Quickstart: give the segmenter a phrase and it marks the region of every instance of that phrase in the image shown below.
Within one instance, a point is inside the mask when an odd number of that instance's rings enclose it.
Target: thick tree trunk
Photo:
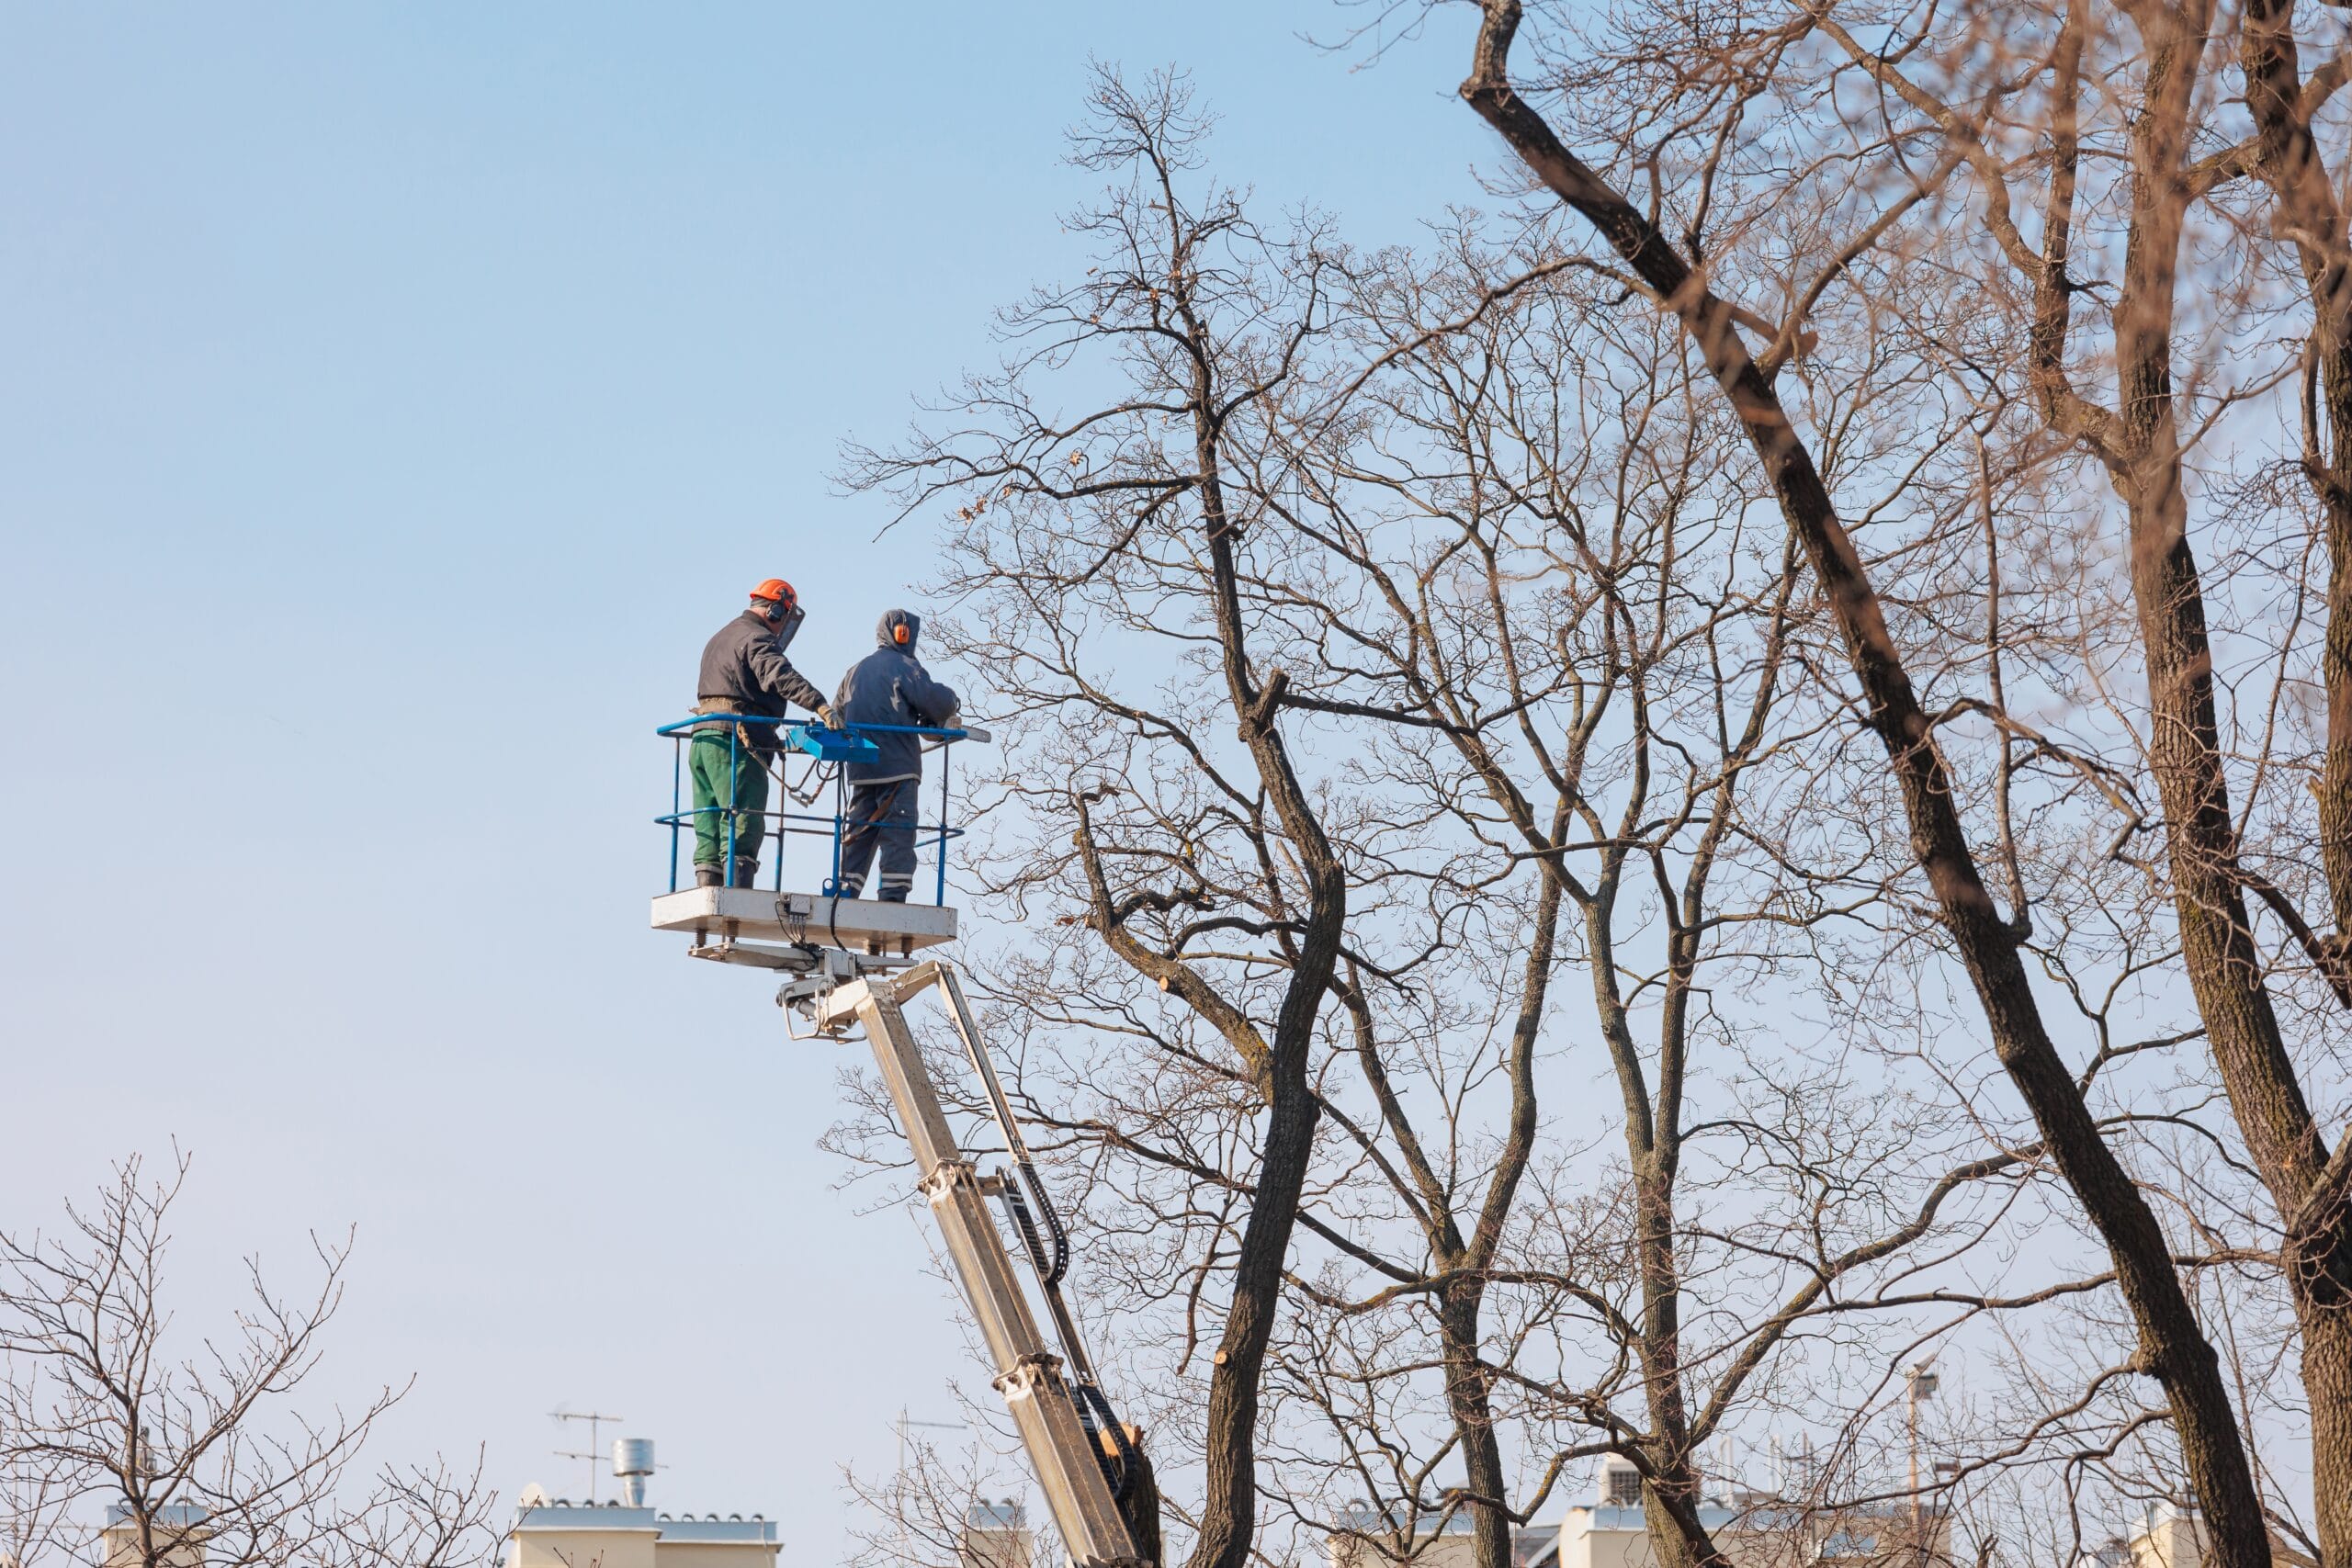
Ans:
[[[2335,931],[2326,944],[2331,976],[2340,992],[2352,988],[2352,267],[2340,259],[2324,266],[2306,266],[2319,321],[2313,330],[2313,400],[2324,417],[2325,434],[2315,418],[2308,435],[2304,466],[2323,512],[2329,564],[2321,672],[2326,714],[2324,748],[2316,811],[2321,862],[2327,886]]]
[[[1250,1557],[1255,1525],[1255,1441],[1263,1362],[1283,1291],[1283,1270],[1303,1188],[1318,1111],[1306,1075],[1309,1027],[1289,1050],[1277,1035],[1270,1085],[1272,1102],[1256,1185],[1233,1279],[1232,1296],[1213,1368],[1206,1417],[1204,1507],[1190,1568],[1244,1568]]]
[[[2201,1332],[2153,1213],[2105,1140],[2044,1027],[2013,930],[1998,915],[1966,840],[1946,771],[1871,585],[1804,443],[1738,336],[1726,304],[1709,290],[1650,222],[1570,152],[1508,82],[1508,51],[1521,16],[1517,0],[1487,0],[1473,72],[1460,91],[1538,178],[1587,220],[1679,318],[1724,391],[1806,556],[1841,634],[1870,715],[1901,786],[1915,854],[1983,1006],[1996,1055],[2033,1116],[2045,1145],[2106,1244],[2140,1337],[2139,1364],[2166,1388],[2189,1476],[2207,1512],[2214,1568],[2269,1568],[2268,1537],[2244,1443],[2215,1351]]]
[[[1696,1521],[1697,1495],[1694,1488],[1685,1486],[1691,1506],[1685,1512],[1672,1507],[1660,1488],[1653,1483],[1645,1483],[1645,1536],[1658,1568],[1730,1568],[1730,1561],[1719,1549],[1700,1547],[1693,1539],[1692,1526]]]
[[[1645,1532],[1660,1568],[1700,1568],[1725,1562],[1709,1532],[1697,1529],[1702,1483],[1693,1468],[1679,1340],[1679,1269],[1675,1248],[1674,1190],[1679,1108],[1660,1105],[1660,1144],[1634,1164],[1636,1244],[1643,1288],[1642,1360],[1650,1431],[1650,1472],[1644,1483]]]
[[[2352,1000],[2352,243],[2342,203],[2311,127],[2314,111],[2300,70],[2292,0],[2246,0],[2240,39],[2248,107],[2257,127],[2257,167],[2273,197],[2273,232],[2292,242],[2312,310],[2301,436],[2303,470],[2323,513],[2329,566],[2321,673],[2326,716],[2324,749],[2315,806],[2321,867],[2327,886],[2334,932],[2320,943],[2319,959],[2341,995]],[[2287,1266],[2302,1339],[2301,1373],[2312,1418],[2312,1462],[2318,1545],[2327,1564],[2352,1564],[2352,1304],[2346,1287],[2352,1277],[2352,1221],[2338,1165],[2352,1155],[2339,1147],[2331,1162],[2314,1138],[2298,1167],[2322,1162],[2317,1180],[2288,1207]]]
[[[2305,474],[2324,512],[2330,566],[2322,676],[2328,720],[2317,807],[2321,861],[2329,889],[2337,965],[2345,965],[2352,935],[2352,242],[2338,195],[2311,127],[2316,106],[2306,102],[2295,34],[2293,0],[2247,0],[2240,33],[2247,106],[2257,126],[2257,166],[2274,198],[2273,231],[2294,243],[2312,312],[2303,458]]]
[[[1686,1455],[1662,1466],[1659,1474],[1645,1478],[1643,1490],[1645,1534],[1658,1568],[1733,1568],[1732,1561],[1715,1542],[1698,1514],[1701,1501],[1698,1477]]]
[[[2299,1224],[2320,1185],[2329,1154],[2305,1100],[2262,974],[2245,904],[2218,741],[2211,653],[2194,558],[2183,529],[2177,467],[2156,481],[2156,495],[2133,510],[2133,582],[2147,655],[2152,714],[2150,752],[2164,806],[2182,955],[2216,1063],[2247,1148],[2290,1230],[2282,1260],[2303,1344],[2301,1364],[2312,1422],[2316,1534],[2327,1562],[2352,1562],[2352,1255],[2343,1200]]]
[[[2329,891],[2335,930],[2331,943],[2335,977],[2352,976],[2352,306],[2331,329],[2318,378],[2332,432],[2333,457],[2309,459],[2324,514],[2330,571],[2326,592],[2327,613],[2322,666],[2327,725],[2317,813],[2322,863]],[[2335,293],[2352,293],[2352,281],[2340,265],[2332,280]]]
[[[2120,414],[2118,443],[2101,453],[2130,518],[2131,579],[2146,665],[2150,711],[2148,754],[2163,805],[2182,960],[2242,1137],[2289,1230],[2282,1263],[2303,1343],[2304,1386],[2312,1418],[2315,1522],[2324,1557],[2333,1563],[2352,1561],[2352,1370],[2346,1366],[2352,1331],[2344,1317],[2352,1298],[2352,1219],[2343,1210],[2309,1213],[2330,1157],[2287,1049],[2253,932],[2219,733],[2213,657],[2199,571],[2188,534],[2172,370],[2178,258],[2190,196],[2185,175],[2197,71],[2206,42],[2206,14],[2195,6],[2142,22],[2150,62],[2132,132],[2132,222],[2114,320]],[[2352,710],[2331,716],[2326,768],[2352,767]],[[2352,800],[2329,801],[2324,787],[2319,808],[2324,863]],[[2334,663],[2338,637],[2352,637],[2352,614],[2340,626],[2332,603],[2324,665]],[[2331,602],[2344,577],[2341,555],[2332,564]],[[2259,97],[2263,62],[2249,58],[2250,78]],[[2267,149],[2269,163],[2293,162],[2291,152]],[[2338,671],[2326,669],[2333,707]]]
[[[2300,1371],[2310,1410],[2312,1473],[2314,1506],[2313,1526],[2323,1564],[2329,1568],[2346,1562],[2343,1543],[2352,1540],[2352,1314],[2340,1304],[2329,1308],[2299,1299],[2296,1305],[2301,1339]]]
[[[1449,1413],[1461,1446],[1477,1568],[1510,1568],[1512,1524],[1507,1509],[1509,1484],[1492,1421],[1487,1382],[1479,1352],[1483,1284],[1473,1276],[1446,1290],[1441,1301],[1439,1318]]]
[[[2126,339],[2127,416],[2145,459],[2118,475],[2131,515],[2132,586],[2146,660],[2150,706],[2149,755],[2165,816],[2168,857],[2183,964],[2238,1126],[2255,1164],[2290,1230],[2284,1261],[2290,1298],[2302,1333],[2306,1394],[2312,1416],[2315,1520],[2323,1553],[2330,1562],[2352,1562],[2352,1376],[2343,1362],[2352,1351],[2352,1250],[2344,1204],[2299,1225],[2328,1165],[2329,1152],[2308,1106],[2269,993],[2253,934],[2220,746],[2212,652],[2173,439],[2167,321],[2144,325]]]
[[[2249,1153],[2285,1215],[2297,1213],[2327,1162],[2327,1153],[2299,1083],[2264,977],[2262,957],[2254,942],[2219,743],[2211,651],[2197,565],[2187,534],[2177,461],[2159,460],[2143,495],[2132,498],[2132,577],[2146,658],[2151,714],[2149,752],[2165,815],[2176,910],[2185,966]]]
[[[1204,1493],[1199,1531],[1188,1568],[1246,1568],[1254,1540],[1256,1432],[1262,1367],[1283,1291],[1283,1270],[1312,1153],[1320,1104],[1309,1080],[1309,1060],[1321,1008],[1333,982],[1346,916],[1344,874],[1284,749],[1275,720],[1284,680],[1279,672],[1261,682],[1249,657],[1234,550],[1236,525],[1224,493],[1208,338],[1180,292],[1179,302],[1195,353],[1193,416],[1203,533],[1211,566],[1216,623],[1223,667],[1240,739],[1250,750],[1306,883],[1307,908],[1262,1075],[1269,1112],[1258,1174],[1233,1277],[1232,1295],[1211,1376],[1204,1456]]]

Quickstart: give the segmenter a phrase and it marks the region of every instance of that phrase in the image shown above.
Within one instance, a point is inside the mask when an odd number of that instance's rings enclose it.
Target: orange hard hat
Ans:
[[[750,598],[776,602],[788,608],[797,606],[797,592],[787,581],[775,577],[763,581],[752,590]]]

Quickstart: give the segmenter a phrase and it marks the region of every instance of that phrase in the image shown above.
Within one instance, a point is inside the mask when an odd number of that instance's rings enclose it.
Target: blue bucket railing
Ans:
[[[849,788],[844,763],[875,756],[871,735],[912,735],[931,743],[939,759],[939,818],[930,825],[918,821],[914,829],[918,852],[930,846],[935,856],[935,903],[944,905],[947,843],[966,831],[950,824],[950,747],[974,734],[969,729],[910,726],[847,724],[832,729],[817,723],[744,715],[699,714],[660,727],[656,733],[673,741],[673,808],[654,819],[670,836],[669,890],[680,891],[680,848],[692,839],[699,816],[719,813],[726,820],[726,864],[735,861],[736,819],[745,816],[760,816],[775,846],[772,890],[784,892],[785,845],[789,837],[825,837],[831,840],[831,869],[820,892],[831,897],[838,887]],[[685,805],[686,750],[696,728],[713,725],[726,726],[729,750],[729,779],[746,746],[743,726],[773,727],[778,732],[770,780],[780,795],[772,808],[756,811],[729,804],[696,808]],[[808,756],[811,772],[831,765],[835,810],[829,816],[786,809],[799,799],[783,776],[787,756]]]

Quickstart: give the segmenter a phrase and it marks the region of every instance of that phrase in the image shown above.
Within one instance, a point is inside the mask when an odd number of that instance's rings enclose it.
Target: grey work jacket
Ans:
[[[698,712],[743,714],[781,718],[787,715],[787,703],[814,713],[823,705],[822,693],[792,667],[775,631],[764,619],[747,610],[725,625],[705,646],[698,679]],[[742,725],[745,744],[763,751],[773,750],[777,741],[775,725]],[[726,725],[696,726],[697,732],[725,730]]]

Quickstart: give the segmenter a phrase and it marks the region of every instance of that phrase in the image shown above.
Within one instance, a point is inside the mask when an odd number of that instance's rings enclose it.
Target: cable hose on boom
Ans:
[[[1068,1234],[1034,1166],[1024,1157],[1015,1161],[1025,1183],[1035,1200],[1052,1240],[1052,1260],[1049,1268],[1039,1257],[1039,1273],[1047,1289],[1057,1288],[1068,1273],[1071,1251]]]
[[[1091,1386],[1073,1377],[1065,1386],[1085,1440],[1106,1486],[1113,1492],[1114,1503],[1123,1500],[1122,1485],[1125,1478],[1102,1439],[1102,1429],[1095,1408],[1097,1401],[1091,1398]]]
[[[1135,1449],[1098,1386],[1087,1379],[1073,1375],[1069,1383],[1081,1427],[1088,1433],[1105,1482],[1123,1504],[1129,1495],[1136,1470]],[[1069,1260],[1067,1237],[1042,1190],[1036,1194],[1052,1228],[1055,1252],[1050,1266],[1030,1207],[1019,1188],[1007,1181],[999,1188],[999,1195],[1030,1256],[1034,1266],[1050,1292],[1058,1285]],[[1022,1161],[1023,1177],[1034,1190],[1039,1182],[1034,1170]],[[1102,1442],[1102,1434],[1108,1432],[1115,1456]]]
[[[1040,1237],[1032,1213],[1019,1189],[1008,1181],[999,1189],[999,1195],[1016,1229],[1021,1235],[1035,1269],[1042,1279],[1047,1274],[1048,1264],[1044,1245]]]
[[[1019,1184],[1000,1175],[991,1184],[1020,1235],[1054,1319],[1070,1370],[1064,1384],[1103,1479],[1124,1516],[1131,1499],[1147,1493],[1150,1501],[1152,1552],[1157,1562],[1158,1521],[1157,1490],[1148,1482],[1146,1461],[1101,1391],[1078,1337],[1077,1326],[1058,1289],[1072,1261],[1069,1236],[1029,1153],[952,968],[942,964],[938,976],[955,1024],[1004,1140],[1006,1153],[1020,1173]],[[1050,1239],[1050,1249],[1037,1230],[1040,1218]]]
[[[1082,1426],[1096,1428],[1095,1451],[1106,1483],[1112,1488],[1115,1500],[1123,1504],[1127,1500],[1139,1468],[1136,1451],[1101,1389],[1091,1382],[1073,1381],[1073,1390],[1077,1393]],[[1108,1432],[1116,1457],[1104,1450],[1098,1434]]]
[[[1033,1260],[1037,1262],[1042,1283],[1050,1294],[1067,1274],[1070,1259],[1069,1238],[1046,1189],[1031,1160],[1012,1111],[967,1007],[953,970],[942,964],[942,985],[949,998],[951,1018],[987,1096],[989,1111],[1004,1140],[1007,1156],[1013,1161],[1052,1239],[1054,1249],[1050,1265],[1033,1247]]]

